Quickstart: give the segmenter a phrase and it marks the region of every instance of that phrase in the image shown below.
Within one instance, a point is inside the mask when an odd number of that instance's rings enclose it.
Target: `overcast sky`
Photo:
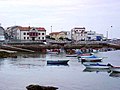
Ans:
[[[1,24],[4,28],[7,27],[16,25],[25,26],[44,27],[47,31],[47,33],[51,33],[51,25],[52,27],[52,31],[70,31],[72,28],[77,27],[85,27],[87,31],[88,30],[91,30],[104,34],[105,37],[106,35],[107,30],[109,34],[109,38],[120,38],[120,0],[0,0],[0,22]]]

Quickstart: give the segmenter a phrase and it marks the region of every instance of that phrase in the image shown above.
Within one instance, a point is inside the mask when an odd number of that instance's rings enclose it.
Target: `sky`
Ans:
[[[120,38],[120,0],[0,0],[0,20],[1,26],[5,28],[7,27],[16,25],[28,27],[28,26],[35,27],[44,27],[47,31],[47,33],[51,33],[51,25],[52,27],[52,32],[66,31],[70,31],[72,28],[77,27],[85,27],[87,32],[88,31],[91,30],[102,34],[105,36],[106,36],[108,31],[108,38]]]

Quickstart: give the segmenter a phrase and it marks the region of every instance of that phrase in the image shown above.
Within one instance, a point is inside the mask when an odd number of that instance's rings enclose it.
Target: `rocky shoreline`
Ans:
[[[26,87],[27,89],[28,90],[57,90],[59,88],[51,86],[46,86],[34,85],[30,85]]]

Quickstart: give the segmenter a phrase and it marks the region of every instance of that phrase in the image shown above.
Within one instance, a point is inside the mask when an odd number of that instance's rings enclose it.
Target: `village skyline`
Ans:
[[[108,33],[110,38],[120,38],[120,28],[119,24],[120,20],[120,1],[118,0],[74,0],[50,0],[33,0],[35,1],[29,0],[0,0],[0,14],[1,12],[0,19],[0,23],[1,23],[3,27],[13,26],[15,25],[26,26],[45,27],[48,32],[46,33],[50,33],[51,31],[51,27],[52,25],[52,30],[53,32],[57,30],[58,31],[67,31],[75,27],[86,27],[86,30],[90,30],[95,31],[102,34],[106,35],[107,31]],[[112,29],[111,27],[112,25]]]

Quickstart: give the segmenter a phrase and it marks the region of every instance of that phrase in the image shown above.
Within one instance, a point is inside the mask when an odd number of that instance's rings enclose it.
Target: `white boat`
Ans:
[[[114,66],[110,64],[108,64],[109,69],[113,72],[119,72],[120,74],[120,66]]]
[[[57,49],[53,50],[55,49],[51,50],[47,50],[47,53],[50,54],[59,54],[59,50],[55,50]]]
[[[81,56],[81,58],[77,58],[82,61],[80,62],[101,62],[103,58],[98,57],[94,55],[90,55],[92,56]]]
[[[96,58],[98,57],[94,58],[81,58],[81,62],[101,62],[102,60],[102,58],[98,58],[100,57]]]
[[[108,69],[109,67],[105,64],[93,63],[86,63],[88,64],[84,63],[82,64],[87,68],[95,68],[104,69]]]
[[[77,54],[67,54],[66,57],[77,57],[79,55]]]
[[[97,58],[97,56],[93,55],[89,55],[85,56],[80,56],[80,58]]]

